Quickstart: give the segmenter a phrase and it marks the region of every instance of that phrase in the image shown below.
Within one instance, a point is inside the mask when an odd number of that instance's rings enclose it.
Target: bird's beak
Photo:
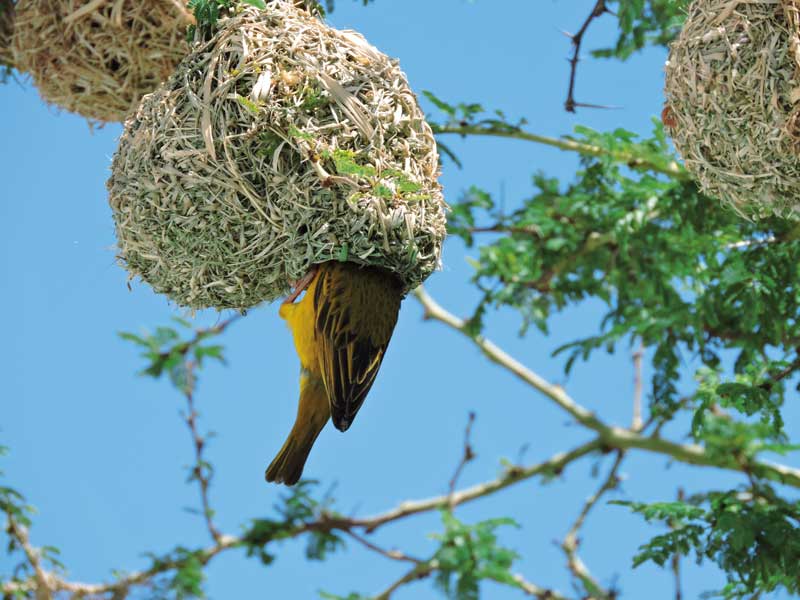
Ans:
[[[300,279],[294,283],[294,289],[288,297],[284,300],[283,304],[292,304],[297,298],[310,284],[313,280],[317,272],[317,265],[312,265],[309,271]]]

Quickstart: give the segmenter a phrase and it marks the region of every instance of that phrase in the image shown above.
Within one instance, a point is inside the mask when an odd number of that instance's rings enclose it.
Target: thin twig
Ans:
[[[542,238],[542,232],[536,225],[522,226],[512,226],[499,223],[490,226],[476,227],[472,227],[467,230],[471,233],[506,233],[530,235],[540,239]]]
[[[345,533],[358,542],[370,550],[393,560],[399,561],[410,562],[418,565],[423,563],[426,561],[411,556],[397,550],[387,550],[375,544],[369,540],[351,530],[345,530]]]
[[[633,354],[634,376],[634,385],[633,412],[631,430],[638,432],[643,429],[642,406],[643,387],[642,370],[642,362],[644,351],[643,342],[640,340],[637,350]]]
[[[675,600],[682,600],[681,570],[680,569],[680,554],[676,553],[672,558],[672,570],[674,575],[675,589]],[[679,487],[677,497],[678,501],[683,501],[685,496],[683,489]]]
[[[618,472],[625,457],[625,451],[620,450],[606,478],[594,494],[588,498],[579,514],[560,545],[567,558],[567,566],[576,578],[581,581],[585,589],[594,597],[610,598],[614,596],[613,590],[605,590],[602,586],[592,575],[577,553],[580,543],[579,533],[591,511],[605,494],[618,486],[619,482]]]
[[[800,349],[798,349],[795,360],[782,370],[772,375],[768,379],[768,384],[766,385],[777,383],[794,374],[800,366]]]
[[[213,519],[214,513],[210,505],[209,490],[213,473],[211,466],[203,457],[207,439],[201,435],[197,426],[198,414],[195,407],[194,398],[195,370],[196,364],[192,361],[185,362],[186,382],[184,393],[188,409],[184,419],[192,438],[195,456],[195,463],[192,469],[192,474],[191,478],[197,481],[200,491],[202,511],[208,531],[214,541],[219,545],[222,535],[214,523]]]
[[[236,314],[217,324],[210,327],[196,329],[195,334],[193,338],[179,344],[167,351],[161,353],[160,358],[165,359],[174,353],[178,353],[185,359],[191,351],[203,341],[208,338],[222,334],[231,325],[242,318],[242,314]]]
[[[462,455],[458,465],[449,483],[449,496],[452,496],[455,492],[459,477],[467,463],[474,459],[475,455],[471,443],[471,432],[475,417],[475,412],[470,412],[469,414],[464,436],[464,442]]]
[[[574,95],[577,67],[580,60],[580,50],[584,35],[593,20],[601,16],[608,11],[606,4],[606,0],[597,0],[592,10],[577,33],[569,36],[573,47],[573,52],[572,56],[569,60],[570,66],[570,74],[568,92],[564,107],[567,112],[575,113],[576,106],[603,108],[599,106],[579,103],[575,101]]]

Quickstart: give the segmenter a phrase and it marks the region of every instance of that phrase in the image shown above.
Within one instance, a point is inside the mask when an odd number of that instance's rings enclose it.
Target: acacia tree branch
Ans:
[[[41,562],[41,550],[32,545],[29,538],[28,529],[14,518],[11,513],[7,513],[7,525],[6,530],[11,537],[19,546],[22,550],[33,572],[34,587],[36,600],[53,600],[53,594],[52,575],[45,570]]]
[[[645,170],[663,174],[678,180],[687,181],[691,179],[687,172],[676,162],[672,161],[665,165],[647,160],[626,152],[614,152],[602,147],[563,138],[554,138],[525,131],[519,128],[501,128],[487,125],[457,124],[433,125],[434,133],[439,134],[455,134],[463,136],[485,136],[515,139],[533,142],[558,148],[562,150],[576,152],[583,155],[598,157],[609,156],[635,170]]]
[[[70,581],[64,579],[52,573],[47,573],[50,584],[50,589],[54,592],[67,592],[82,597],[102,597],[106,594],[110,597],[121,592],[126,592],[132,587],[148,584],[152,579],[161,574],[179,569],[186,563],[184,559],[166,559],[148,569],[131,573],[113,582],[99,584]],[[193,554],[204,567],[221,552],[237,547],[241,545],[241,539],[233,536],[222,535],[219,543],[213,546],[201,550]],[[5,594],[12,594],[36,588],[36,581],[26,581],[24,582],[7,582],[0,585],[0,591]]]
[[[437,560],[433,559],[426,562],[422,562],[394,582],[384,591],[371,600],[390,600],[392,596],[399,588],[429,576],[438,570],[438,565]],[[536,598],[538,600],[567,600],[567,598],[554,590],[538,586],[528,581],[521,574],[515,574],[513,578],[518,587],[528,596]]]
[[[800,470],[781,464],[758,460],[740,461],[730,454],[709,452],[702,446],[695,444],[678,444],[655,435],[645,436],[630,429],[609,425],[569,396],[562,387],[549,382],[533,371],[526,367],[482,335],[472,336],[464,321],[442,307],[420,286],[413,293],[423,306],[425,319],[437,320],[466,336],[480,349],[489,360],[499,365],[548,398],[570,415],[580,424],[596,432],[607,447],[623,450],[635,448],[667,456],[680,462],[701,466],[708,466],[748,474],[794,487],[800,488]]]
[[[602,448],[604,443],[598,437],[567,452],[557,453],[545,461],[525,467],[515,466],[509,467],[497,478],[459,491],[422,500],[403,502],[393,509],[370,517],[355,518],[321,515],[317,520],[301,524],[280,534],[280,539],[295,538],[312,531],[330,531],[337,530],[352,534],[354,529],[370,533],[383,526],[414,515],[446,507],[460,505],[495,493],[505,488],[539,475],[559,474],[571,463]],[[50,583],[50,589],[55,592],[66,591],[75,594],[103,597],[141,585],[145,585],[161,574],[179,569],[185,564],[185,559],[169,559],[159,561],[148,569],[128,574],[115,582],[95,584],[68,581],[52,573],[46,573]],[[225,551],[245,546],[243,538],[221,534],[217,543],[192,554],[202,565],[206,565],[218,555]],[[36,588],[36,581],[7,582],[0,585],[0,591],[10,594]]]
[[[526,595],[536,598],[539,600],[567,600],[567,598],[554,590],[540,587],[528,581],[520,574],[513,575],[515,581]]]
[[[441,322],[458,331],[472,340],[490,361],[506,369],[523,381],[549,398],[581,424],[601,434],[606,435],[610,433],[610,428],[596,417],[592,412],[577,403],[566,393],[562,387],[549,382],[525,366],[482,335],[472,336],[470,335],[465,321],[448,312],[431,297],[422,287],[418,287],[413,293],[423,306],[425,319],[432,319]]]
[[[414,567],[399,579],[391,584],[387,589],[373,598],[373,600],[390,600],[393,594],[400,588],[408,584],[430,576],[436,569],[436,561],[428,561]]]
[[[394,509],[371,517],[345,520],[354,526],[361,527],[368,533],[388,523],[413,515],[449,506],[457,506],[491,494],[522,481],[538,475],[560,474],[566,466],[578,459],[601,449],[603,445],[602,440],[598,438],[581,445],[568,452],[557,453],[546,461],[527,467],[509,467],[496,479],[472,486],[457,492],[423,500],[403,502]]]

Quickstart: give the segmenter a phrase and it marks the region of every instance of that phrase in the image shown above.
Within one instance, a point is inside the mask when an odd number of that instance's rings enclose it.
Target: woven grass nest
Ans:
[[[282,296],[313,264],[333,259],[383,267],[399,275],[408,291],[425,279],[438,265],[445,232],[445,206],[438,180],[439,168],[435,139],[399,65],[372,47],[358,33],[336,30],[286,2],[276,1],[263,10],[247,7],[220,21],[212,40],[198,44],[172,77],[154,93],[145,97],[137,112],[126,123],[108,183],[121,261],[131,273],[183,306],[244,309]]]
[[[761,218],[771,216],[797,217],[800,212],[800,126],[798,119],[800,94],[798,28],[799,19],[793,0],[696,0],[688,7],[688,15],[681,33],[672,44],[666,68],[666,93],[665,123],[688,170],[695,176],[704,192],[723,201],[748,218]]]
[[[15,9],[13,0],[0,0],[0,76],[3,68],[12,68],[14,63],[11,42],[14,26],[14,21]]]
[[[44,100],[94,121],[105,122],[122,122],[135,109],[143,95],[151,92],[172,73],[177,64],[189,51],[186,29],[191,17],[182,0],[18,0],[16,8],[16,23],[13,40],[15,61],[19,70],[30,73]]]

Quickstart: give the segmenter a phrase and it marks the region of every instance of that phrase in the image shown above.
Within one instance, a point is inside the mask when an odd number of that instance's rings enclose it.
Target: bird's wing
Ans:
[[[320,280],[314,291],[314,302],[316,318],[316,331],[320,344],[320,369],[331,407],[331,417],[338,430],[345,431],[352,423],[375,379],[396,323],[401,297],[401,290],[387,274],[357,267],[349,263],[327,263],[320,274]]]

